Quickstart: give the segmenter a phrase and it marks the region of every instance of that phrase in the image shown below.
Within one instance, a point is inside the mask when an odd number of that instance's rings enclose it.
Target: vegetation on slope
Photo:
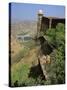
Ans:
[[[51,62],[52,62],[49,67],[49,69],[47,65],[48,71],[47,69],[49,76],[49,81],[48,79],[49,84],[64,84],[65,82],[65,29],[63,24],[59,23],[56,27],[57,28],[53,29],[47,31],[47,35],[50,40],[50,43],[53,43],[56,47],[56,48],[51,54]]]
[[[46,85],[50,84],[48,85],[53,84],[64,84],[65,82],[65,29],[63,24],[59,23],[56,27],[57,28],[47,30],[46,35],[47,39],[50,44],[54,45],[55,48],[51,54],[50,53],[51,59],[51,63],[49,64],[47,64],[46,68],[48,76],[49,76],[48,80],[44,80],[42,79],[42,75],[40,69],[38,65],[34,65],[34,63],[32,67],[32,63],[33,62],[29,63],[28,64],[29,60],[34,62],[35,61],[37,60],[36,55],[36,51],[31,52],[31,54],[25,58],[23,59],[27,61],[25,62],[24,64],[22,59],[22,62],[19,62],[13,65],[11,70],[12,86],[25,86],[40,85],[44,85],[48,84]],[[31,43],[27,44],[27,45],[31,45],[29,44]],[[31,47],[30,52],[32,49]],[[35,47],[34,45],[33,49]]]

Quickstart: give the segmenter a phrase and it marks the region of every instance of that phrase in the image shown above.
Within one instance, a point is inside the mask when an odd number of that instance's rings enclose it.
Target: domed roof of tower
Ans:
[[[39,9],[38,14],[43,14],[43,12],[44,11],[40,10]]]

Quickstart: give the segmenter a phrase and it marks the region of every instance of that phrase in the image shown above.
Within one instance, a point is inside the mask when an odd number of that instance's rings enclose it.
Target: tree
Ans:
[[[48,36],[48,41],[51,43],[56,44],[57,48],[52,52],[50,56],[51,56],[51,63],[48,68],[48,65],[47,67],[47,71],[49,75],[49,80],[47,80],[51,83],[49,84],[61,84],[65,83],[65,30],[64,32],[65,29],[63,24],[59,23],[56,27],[55,29],[48,30],[46,34],[47,36],[48,34],[47,38]],[[55,43],[54,41],[55,39]]]

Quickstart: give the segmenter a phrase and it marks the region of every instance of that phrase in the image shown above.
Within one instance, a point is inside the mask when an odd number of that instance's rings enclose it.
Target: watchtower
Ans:
[[[39,10],[37,16],[38,14],[37,26],[37,37],[38,39],[41,35],[41,26],[43,14],[43,11],[41,10]]]

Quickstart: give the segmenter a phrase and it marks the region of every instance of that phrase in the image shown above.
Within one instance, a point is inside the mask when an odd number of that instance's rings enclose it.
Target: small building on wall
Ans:
[[[43,30],[50,28],[55,28],[58,23],[62,23],[65,24],[65,18],[52,17],[47,17],[43,16],[42,18],[41,25],[41,30],[45,29]]]
[[[41,31],[45,31],[50,28],[56,28],[56,26],[58,23],[62,23],[65,24],[65,18],[53,17],[45,17],[47,16],[43,15],[43,11],[41,10],[39,10],[38,15],[37,30],[37,36],[39,37],[41,35]]]

